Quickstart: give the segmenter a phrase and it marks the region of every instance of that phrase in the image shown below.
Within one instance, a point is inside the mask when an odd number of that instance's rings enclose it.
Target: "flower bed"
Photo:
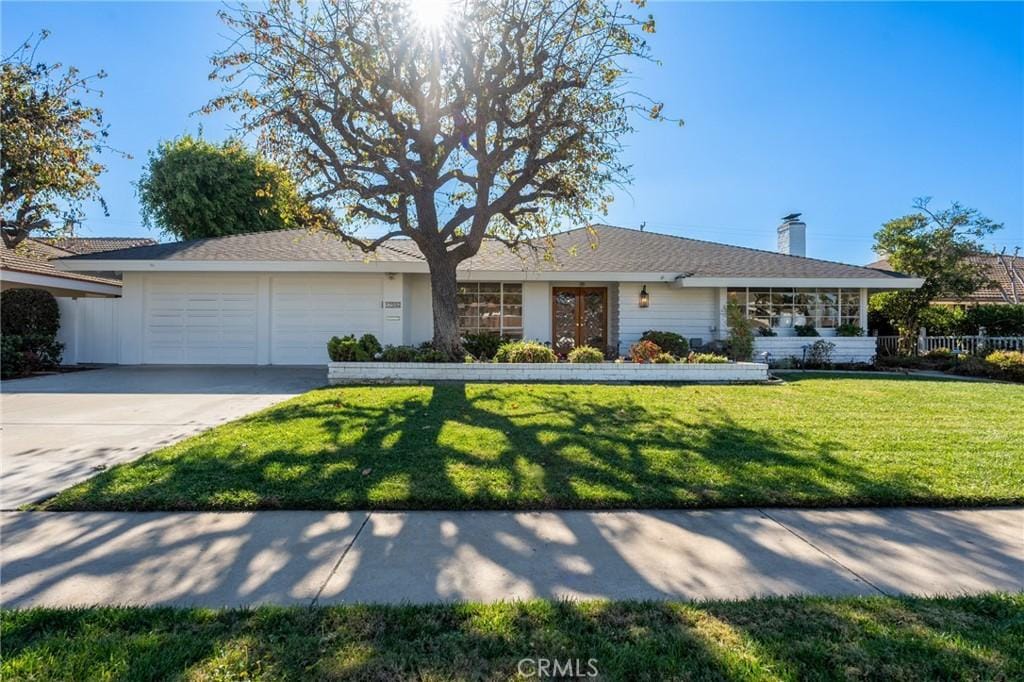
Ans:
[[[594,383],[613,382],[684,382],[693,383],[764,382],[768,380],[767,365],[762,363],[701,363],[647,364],[616,362],[594,363],[480,363],[330,362],[328,366],[328,383],[333,384],[356,383],[406,383],[440,381],[474,382],[479,381],[540,381]]]

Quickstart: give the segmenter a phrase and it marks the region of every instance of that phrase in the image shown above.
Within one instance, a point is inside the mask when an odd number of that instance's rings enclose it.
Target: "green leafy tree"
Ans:
[[[247,149],[236,139],[217,144],[186,135],[160,144],[150,155],[149,162],[137,187],[144,222],[178,239],[197,239],[252,232],[293,228],[310,224],[315,216],[289,173],[280,166]]]
[[[262,148],[289,166],[319,204],[330,207],[339,221],[333,229],[344,239],[370,252],[396,236],[412,238],[426,259],[431,274],[434,347],[454,358],[461,353],[457,324],[456,267],[477,253],[486,237],[516,248],[567,221],[580,225],[607,208],[610,186],[626,183],[630,174],[618,156],[635,114],[661,120],[662,106],[637,93],[629,71],[634,60],[650,58],[644,34],[654,32],[654,19],[634,16],[620,4],[579,0],[466,0],[423,4],[408,0],[355,0],[315,3],[272,0],[266,5],[244,5],[221,15],[237,34],[229,51],[214,58],[215,76],[223,80],[227,91],[207,108],[237,111],[244,129],[259,132]]]
[[[105,142],[108,132],[99,108],[85,104],[83,98],[103,96],[94,83],[106,76],[103,71],[85,77],[75,67],[65,67],[60,63],[42,63],[35,60],[36,50],[50,33],[44,30],[38,40],[25,42],[0,64],[0,183],[2,187],[2,234],[5,242],[12,248],[31,233],[53,236],[67,235],[82,217],[82,204],[90,199],[98,201],[106,214],[106,206],[99,192],[98,177],[106,168],[96,160],[98,152],[111,149]]]
[[[982,238],[1002,228],[1002,224],[996,223],[980,214],[976,209],[966,208],[955,202],[947,209],[934,211],[929,207],[930,198],[915,200],[914,207],[917,212],[886,222],[875,235],[874,251],[886,255],[894,270],[924,278],[921,288],[884,293],[875,306],[899,330],[901,351],[909,352],[925,309],[939,296],[956,297],[966,296],[988,282],[985,266],[968,258],[983,251]]]

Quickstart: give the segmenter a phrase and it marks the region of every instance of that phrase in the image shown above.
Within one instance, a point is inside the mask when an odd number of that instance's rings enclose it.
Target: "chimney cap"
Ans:
[[[802,214],[798,212],[796,213],[791,213],[783,217],[782,220],[785,222],[793,222],[798,220]]]

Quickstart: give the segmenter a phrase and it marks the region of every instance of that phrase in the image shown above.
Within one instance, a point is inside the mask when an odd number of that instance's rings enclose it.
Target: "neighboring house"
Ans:
[[[1024,257],[1016,252],[1012,254],[998,253],[980,254],[969,259],[974,262],[983,265],[990,281],[987,285],[981,287],[969,296],[961,298],[944,297],[934,300],[933,304],[939,305],[970,306],[982,304],[1024,304]],[[869,268],[885,271],[893,271],[886,257],[865,266]]]
[[[115,297],[121,295],[121,280],[114,273],[84,272],[70,272],[56,269],[51,262],[52,259],[75,255],[81,252],[59,247],[44,240],[27,238],[11,249],[4,242],[0,263],[0,284],[3,290],[14,288],[32,288],[46,290],[58,297]]]
[[[791,335],[794,324],[813,323],[827,336],[842,321],[866,325],[868,291],[920,286],[920,280],[889,272],[803,257],[805,224],[792,219],[779,227],[779,244],[790,253],[777,253],[610,226],[576,229],[553,235],[547,254],[524,249],[518,254],[495,242],[486,241],[479,254],[459,267],[459,325],[464,332],[489,332],[550,342],[561,351],[581,343],[625,353],[646,329],[673,331],[701,342],[726,338],[725,305],[731,299],[743,304],[757,324],[774,327],[781,336]],[[326,342],[333,335],[373,333],[385,344],[419,344],[433,336],[428,266],[412,240],[392,240],[370,256],[332,236],[301,231],[266,232],[148,246],[62,258],[58,265],[63,271],[123,271],[123,297],[119,302],[118,362],[125,364],[320,364],[327,361]]]

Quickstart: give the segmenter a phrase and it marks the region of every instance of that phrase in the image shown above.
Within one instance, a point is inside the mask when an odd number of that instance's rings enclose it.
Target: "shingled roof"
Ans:
[[[156,244],[155,240],[151,238],[127,237],[54,237],[36,240],[74,254],[89,254]]]
[[[598,225],[590,228],[579,228],[555,234],[514,251],[497,241],[487,240],[476,256],[462,264],[461,269],[494,272],[657,272],[674,273],[687,277],[765,277],[891,279],[904,278],[900,274],[857,266],[620,227]],[[332,235],[295,230],[254,233],[117,250],[93,255],[73,256],[62,260],[145,261],[343,261],[356,262],[369,259],[384,262],[425,263],[424,258],[413,241],[406,239],[392,239],[370,256]]]
[[[985,267],[990,283],[981,287],[967,297],[958,298],[944,297],[934,302],[941,303],[1024,303],[1024,256],[1017,254],[986,253],[971,257],[968,259]],[[892,267],[886,257],[870,264],[865,267],[887,271],[892,271]]]
[[[50,261],[54,259],[72,255],[70,251],[65,250],[39,240],[29,238],[24,240],[13,248],[8,247],[5,242],[0,253],[0,266],[4,270],[27,273],[34,275],[42,275],[69,280],[116,286],[121,286],[121,280],[83,273],[62,271],[55,268]]]

